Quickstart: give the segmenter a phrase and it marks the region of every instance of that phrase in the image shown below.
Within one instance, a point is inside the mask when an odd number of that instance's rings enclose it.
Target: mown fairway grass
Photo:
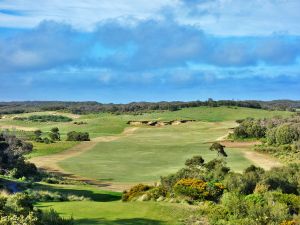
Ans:
[[[133,202],[125,203],[121,202],[121,193],[105,191],[100,190],[86,185],[82,186],[76,185],[77,186],[55,185],[39,185],[35,188],[39,189],[52,191],[56,191],[88,197],[92,200],[87,201],[67,202],[46,202],[37,204],[36,206],[42,209],[47,209],[52,208],[59,212],[62,216],[67,217],[73,216],[76,225],[121,225],[119,224],[130,225],[178,225],[182,223],[179,221],[188,216],[195,208],[186,205],[178,204],[151,202]]]
[[[62,216],[66,217],[73,216],[77,225],[180,225],[184,223],[179,222],[189,214],[190,207],[184,205],[168,203],[146,202],[135,202],[123,203],[119,201],[111,202],[102,202],[84,201],[82,202],[59,202],[41,203],[37,206],[43,209],[48,208],[52,208],[61,213]]]
[[[206,160],[210,160],[216,157],[216,153],[208,150],[209,143],[228,133],[228,129],[235,126],[234,120],[250,117],[259,118],[271,117],[276,115],[287,116],[292,113],[280,111],[269,111],[245,108],[225,107],[199,107],[195,108],[188,108],[173,112],[159,112],[151,113],[135,116],[121,116],[123,121],[130,120],[164,120],[191,119],[199,121],[210,121],[208,122],[195,122],[176,126],[154,127],[156,128],[143,127],[138,129],[135,134],[112,142],[100,143],[93,149],[77,157],[68,159],[58,164],[67,171],[86,177],[106,181],[131,183],[153,181],[157,181],[160,176],[169,174],[176,171],[183,166],[186,159],[195,155],[202,155]],[[242,170],[251,164],[238,149],[227,149],[229,156],[227,160],[228,164],[233,170],[238,171]]]
[[[260,118],[271,117],[276,115],[285,116],[291,115],[291,112],[275,111],[270,111],[246,108],[226,107],[197,107],[195,108],[188,108],[173,112],[168,112],[170,111],[148,113],[141,115],[134,116],[132,115],[113,115],[106,113],[93,114],[80,116],[68,113],[58,112],[44,112],[28,113],[12,115],[7,115],[0,119],[0,128],[9,126],[11,127],[15,127],[20,130],[26,128],[31,130],[30,132],[32,136],[32,130],[41,129],[44,133],[45,137],[52,127],[58,127],[60,131],[62,140],[66,140],[66,134],[71,131],[89,132],[90,136],[93,137],[113,135],[121,133],[127,125],[126,122],[130,120],[164,120],[191,119],[201,121],[208,121],[212,122],[223,121],[231,121],[248,117]],[[34,152],[28,157],[33,157],[58,153],[72,147],[74,143],[59,142],[54,144],[47,145],[38,143],[34,144]],[[66,116],[72,118],[72,122],[61,123],[51,122],[42,122],[44,123],[37,122],[13,120],[13,117],[27,117],[33,115],[54,115],[52,114]],[[77,125],[73,122],[85,122],[88,124]]]
[[[207,161],[217,157],[216,152],[213,152],[208,149],[211,142],[228,133],[228,128],[235,126],[234,122],[226,121],[228,122],[198,122],[190,123],[174,126],[157,127],[153,128],[145,127],[140,127],[133,135],[110,142],[101,142],[95,148],[76,157],[70,158],[58,164],[67,171],[86,177],[101,180],[116,182],[134,183],[138,182],[157,181],[161,175],[167,175],[183,167],[186,159],[196,155],[202,155]],[[243,153],[236,149],[228,149],[227,151],[229,156],[227,160],[228,164],[233,170],[240,171],[250,165],[250,162],[243,157]]]

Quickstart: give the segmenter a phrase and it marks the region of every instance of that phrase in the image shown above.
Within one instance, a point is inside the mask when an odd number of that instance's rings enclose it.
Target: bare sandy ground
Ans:
[[[36,157],[28,160],[35,164],[38,168],[70,178],[76,180],[85,182],[96,186],[101,187],[101,189],[117,191],[122,191],[131,187],[133,184],[122,184],[100,181],[99,181],[74,174],[70,173],[66,171],[58,165],[59,162],[69,158],[77,156],[92,149],[96,144],[103,142],[110,142],[133,134],[138,128],[136,127],[129,127],[124,130],[122,134],[114,136],[107,136],[94,138],[90,141],[86,142],[82,142],[79,144],[69,149],[57,154],[46,156]]]
[[[274,167],[278,167],[283,166],[283,164],[273,157],[268,154],[261,153],[254,151],[252,147],[256,145],[261,144],[259,141],[243,142],[221,141],[221,144],[229,148],[238,148],[242,149],[244,156],[249,160],[255,165],[260,167],[266,170],[269,170]]]

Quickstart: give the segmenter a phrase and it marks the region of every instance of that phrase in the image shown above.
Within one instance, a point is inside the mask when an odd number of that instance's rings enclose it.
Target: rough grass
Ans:
[[[43,123],[30,121],[23,121],[13,120],[14,115],[12,115],[0,120],[0,126],[15,126],[19,129],[26,128],[31,128],[40,129],[45,133],[50,131],[52,127],[58,127],[61,133],[62,139],[66,139],[66,134],[71,131],[85,132],[89,132],[90,136],[94,137],[117,134],[121,133],[126,126],[126,123],[121,116],[115,116],[110,114],[102,113],[100,114],[95,114],[79,116],[76,115],[70,116],[70,114],[60,114],[73,118],[73,121],[60,123],[61,122],[47,122]],[[19,116],[26,117],[35,114],[33,113],[29,113],[25,114],[17,115]],[[74,122],[86,122],[86,124],[78,125],[74,124]],[[35,113],[38,115],[42,115],[47,113],[45,112],[41,113]]]
[[[70,148],[78,144],[78,142],[68,141],[60,141],[58,142],[57,142],[49,144],[33,142],[33,151],[28,155],[26,156],[29,158],[47,155],[50,155],[58,153]]]

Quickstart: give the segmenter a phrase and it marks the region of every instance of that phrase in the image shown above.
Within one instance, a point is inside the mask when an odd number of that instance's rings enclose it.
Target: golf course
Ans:
[[[65,217],[73,216],[76,224],[88,225],[94,224],[116,225],[120,224],[161,225],[172,225],[181,224],[180,219],[184,218],[197,209],[193,206],[182,204],[174,204],[166,202],[121,202],[121,192],[139,183],[153,184],[159,182],[161,176],[166,176],[179,170],[187,159],[199,154],[207,161],[220,157],[214,152],[209,150],[209,146],[216,141],[224,142],[228,156],[226,160],[228,166],[235,172],[241,172],[246,168],[253,164],[268,170],[275,166],[280,166],[281,162],[271,156],[254,152],[252,148],[255,142],[238,143],[232,144],[226,142],[227,137],[237,125],[236,121],[250,117],[255,118],[289,117],[293,113],[285,111],[270,111],[259,109],[232,107],[222,107],[203,107],[187,108],[176,111],[162,111],[135,115],[127,114],[117,115],[106,113],[79,115],[61,112],[38,112],[4,116],[0,121],[0,127],[18,135],[30,136],[34,130],[39,129],[46,135],[52,127],[56,127],[60,130],[61,141],[48,144],[32,142],[34,147],[32,152],[26,156],[29,161],[35,163],[38,168],[67,177],[83,184],[69,185],[40,183],[37,189],[75,194],[89,198],[85,201],[57,202],[42,202],[35,205],[42,210],[52,208]],[[26,118],[33,115],[61,115],[73,119],[69,122],[39,122],[19,119],[15,119],[16,116]],[[73,130],[89,132],[91,140],[86,142],[65,141],[68,132]],[[139,125],[130,125],[127,121],[181,121],[188,120],[188,122],[153,126],[143,124]]]

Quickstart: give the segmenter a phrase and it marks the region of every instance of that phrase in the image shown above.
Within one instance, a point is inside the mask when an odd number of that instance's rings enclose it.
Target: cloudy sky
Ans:
[[[94,100],[102,102],[117,102],[175,100],[202,100],[211,97],[215,99],[300,99],[300,0],[292,0],[136,0],[0,0],[0,101],[23,100]]]

